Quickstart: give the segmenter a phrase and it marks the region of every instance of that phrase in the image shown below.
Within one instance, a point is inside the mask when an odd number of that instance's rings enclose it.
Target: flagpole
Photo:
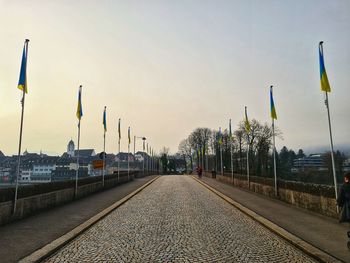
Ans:
[[[18,160],[17,166],[16,177],[16,182],[15,193],[14,202],[13,213],[14,215],[16,211],[18,192],[18,188],[20,172],[21,152],[22,137],[23,129],[24,110],[25,102],[25,92],[27,88],[26,78],[25,80],[25,85],[23,88],[23,93],[21,101],[22,110],[21,113],[20,134],[19,139]],[[29,39],[26,39],[25,42],[25,57],[26,61],[25,66],[25,79],[26,77],[27,62],[28,52],[28,45]]]
[[[247,177],[248,189],[250,189],[250,182],[249,165],[249,152],[250,148],[249,139],[250,126],[247,114],[247,108],[245,105],[245,127],[247,135],[247,146],[246,159],[247,165],[246,163],[247,169]]]
[[[128,152],[127,157],[128,173],[128,180],[129,182],[130,168],[129,163],[130,147],[130,127],[128,127]]]
[[[220,146],[220,154],[221,168],[221,173],[223,177],[224,175],[223,163],[222,150],[222,143]]]
[[[231,177],[232,183],[234,186],[234,179],[233,164],[233,142],[231,137],[230,141],[231,141],[230,147],[231,145],[230,149],[231,155]]]
[[[275,196],[278,196],[277,179],[276,161],[276,155],[275,138],[275,129],[274,120],[272,117],[272,125],[273,141],[273,153],[274,169],[274,178],[275,192]]]
[[[19,142],[18,159],[16,175],[16,180],[15,195],[13,213],[17,212],[16,211],[17,200],[18,192],[18,187],[20,172],[21,153],[22,136],[23,128],[24,109],[25,95],[25,89],[23,89],[23,96],[21,101],[22,109],[21,117],[20,132]]]
[[[322,75],[321,77],[321,89],[325,91],[325,103],[327,110],[328,121],[330,137],[331,158],[332,162],[332,168],[333,172],[334,184],[335,194],[336,200],[338,199],[337,182],[335,165],[334,154],[333,140],[330,115],[329,103],[328,94],[327,90],[322,89]],[[322,57],[323,59],[323,41],[320,41],[319,45],[321,50]],[[330,91],[328,80],[327,80],[329,91]],[[339,208],[337,205],[337,212],[339,212]],[[324,72],[325,74],[327,73],[325,72]]]
[[[205,170],[204,155],[204,148],[202,148],[202,170]]]
[[[249,165],[249,149],[250,151],[249,142],[249,136],[247,133],[247,151],[246,155],[247,163],[247,176],[248,186],[248,190],[250,187],[250,180]]]
[[[274,171],[274,180],[275,192],[275,196],[278,196],[277,176],[276,163],[276,155],[275,138],[275,131],[274,118],[272,114],[271,116],[272,122],[272,126],[273,144],[273,153]],[[272,98],[273,98],[273,86],[270,86],[270,90]],[[272,109],[271,110],[272,112]]]
[[[326,96],[325,102],[327,110],[328,119],[330,138],[331,156],[332,162],[332,166],[334,182],[335,190],[335,194],[336,200],[338,197],[337,186],[337,182],[335,166],[334,153],[333,141],[332,134],[331,122],[330,115],[329,103],[328,96],[328,92],[325,92]],[[338,207],[337,208],[338,210]]]
[[[79,165],[79,158],[80,142],[80,124],[81,122],[79,117],[78,128],[78,142],[77,159],[77,166],[75,182],[75,197],[77,197],[78,191],[78,181]]]
[[[118,150],[119,154],[118,163],[118,181],[119,183],[120,169],[120,139],[118,139]]]
[[[129,180],[129,172],[130,174],[129,167],[129,159],[130,147],[130,143],[128,143],[128,152],[127,156],[128,166],[128,182]]]
[[[106,131],[104,131],[104,138],[103,153],[103,170],[102,181],[102,185],[104,188],[104,184],[105,170],[105,159],[106,155],[105,150],[106,134]]]

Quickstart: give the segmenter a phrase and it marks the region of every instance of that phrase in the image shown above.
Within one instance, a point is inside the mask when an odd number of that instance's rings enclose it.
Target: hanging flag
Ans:
[[[320,74],[321,90],[325,92],[331,92],[331,90],[330,86],[326,72],[326,71],[324,63],[323,48],[322,43],[323,45],[323,41],[322,40],[319,44],[319,56],[320,70]]]
[[[23,49],[21,65],[20,72],[19,80],[18,84],[18,88],[26,93],[28,93],[27,86],[27,78],[26,74],[27,66],[28,45],[29,40],[27,39],[26,38]]]
[[[118,124],[118,131],[119,141],[121,138],[121,120],[119,117]]]
[[[219,127],[219,129],[218,136],[219,136],[218,140],[218,144],[221,145],[222,145],[223,141],[221,129],[221,127]]]
[[[251,129],[247,114],[247,108],[245,105],[245,129],[247,133],[249,133]]]
[[[128,144],[132,143],[131,142],[130,129],[130,127],[128,127]]]
[[[273,92],[272,90],[273,86],[271,86],[270,89],[270,108],[271,118],[277,120],[277,116],[275,107],[273,97]]]
[[[83,115],[82,107],[81,98],[82,89],[82,85],[79,86],[78,98],[78,102],[76,115],[79,120],[81,120],[81,118]]]
[[[104,131],[106,132],[107,131],[106,116],[106,107],[105,105],[103,115],[103,119]]]

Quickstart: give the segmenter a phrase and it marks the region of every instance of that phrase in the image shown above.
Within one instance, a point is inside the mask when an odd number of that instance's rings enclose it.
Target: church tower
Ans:
[[[67,147],[67,153],[70,157],[74,157],[75,145],[72,139],[71,139],[68,144]]]

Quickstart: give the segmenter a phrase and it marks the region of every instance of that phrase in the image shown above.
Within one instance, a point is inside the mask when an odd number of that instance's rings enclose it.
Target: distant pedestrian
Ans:
[[[197,173],[199,178],[203,177],[202,176],[203,170],[201,166],[199,165],[197,168]]]
[[[337,201],[338,206],[342,208],[341,209],[339,220],[340,223],[346,222],[350,222],[350,173],[346,173],[344,177],[344,182],[340,189]],[[350,248],[350,240],[347,242],[347,246],[349,250]],[[350,235],[350,231],[347,231],[347,235],[349,239],[350,239]]]
[[[346,173],[344,177],[344,182],[340,189],[337,201],[338,206],[341,207],[341,211],[340,215],[339,222],[350,222],[350,173]]]

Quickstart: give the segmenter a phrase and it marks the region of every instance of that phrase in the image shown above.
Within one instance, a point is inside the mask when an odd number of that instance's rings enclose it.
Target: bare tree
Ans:
[[[180,155],[182,155],[183,156],[186,163],[187,158],[190,162],[190,170],[193,170],[193,164],[192,153],[192,149],[191,145],[189,141],[189,139],[185,139],[181,141],[178,148]],[[187,169],[187,164],[186,167]]]

